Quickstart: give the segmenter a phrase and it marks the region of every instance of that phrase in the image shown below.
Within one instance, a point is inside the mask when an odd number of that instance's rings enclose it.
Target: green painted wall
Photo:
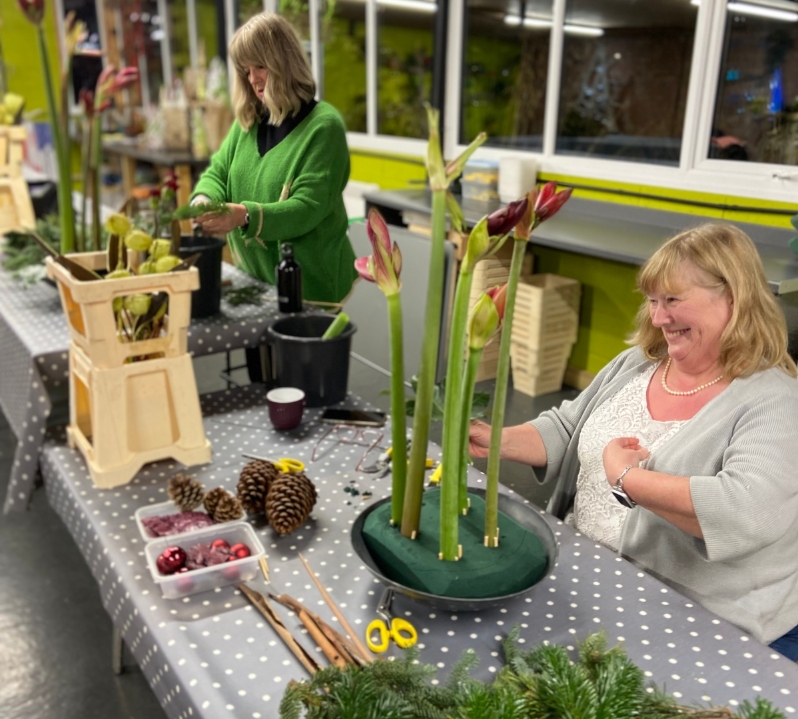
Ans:
[[[0,0],[0,35],[7,74],[8,89],[26,98],[25,112],[41,108],[45,113],[38,119],[47,119],[47,108],[35,28],[25,17],[19,8],[16,0]],[[47,3],[44,21],[44,25],[52,76],[57,89],[59,74],[59,51],[52,3]]]

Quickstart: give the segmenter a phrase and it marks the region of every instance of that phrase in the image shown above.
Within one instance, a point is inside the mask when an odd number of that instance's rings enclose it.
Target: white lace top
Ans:
[[[579,473],[573,514],[570,523],[587,536],[613,549],[618,548],[622,525],[629,510],[618,502],[611,493],[603,467],[602,454],[608,442],[613,439],[625,436],[637,436],[641,443],[651,454],[690,420],[672,421],[659,421],[652,419],[647,406],[646,391],[657,365],[653,365],[648,371],[642,373],[626,385],[613,397],[597,408],[585,422],[578,442],[578,455],[581,467]],[[649,460],[645,460],[639,465],[644,468]]]

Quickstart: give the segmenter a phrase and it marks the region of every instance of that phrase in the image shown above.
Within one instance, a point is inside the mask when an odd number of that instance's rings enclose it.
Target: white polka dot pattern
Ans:
[[[502,666],[501,641],[512,627],[520,624],[523,647],[544,641],[563,644],[573,652],[577,640],[604,627],[611,642],[622,642],[646,676],[687,704],[698,701],[733,705],[761,694],[769,698],[790,715],[795,714],[798,667],[567,526],[545,514],[560,542],[559,560],[553,572],[527,596],[486,612],[451,614],[397,596],[392,611],[412,621],[418,629],[422,661],[438,666],[441,680],[466,647],[474,647],[482,661],[474,675],[487,680]],[[232,586],[177,600],[164,600],[145,567],[142,542],[132,516],[139,506],[164,501],[167,479],[181,468],[165,461],[147,466],[130,485],[102,492],[93,487],[79,453],[47,442],[42,463],[50,502],[66,523],[97,580],[106,609],[121,632],[169,717],[277,717],[280,699],[289,680],[305,678],[304,671],[262,618]],[[208,487],[234,488],[247,453],[264,456],[292,456],[303,460],[320,493],[318,503],[304,527],[281,539],[259,519],[252,522],[267,551],[272,583],[268,588],[259,576],[250,583],[257,591],[287,592],[333,623],[329,611],[295,555],[301,550],[355,628],[361,631],[374,616],[382,589],[354,554],[350,540],[351,524],[366,504],[361,492],[372,491],[376,500],[390,493],[390,477],[378,480],[354,471],[364,447],[326,443],[317,461],[310,464],[311,449],[326,427],[314,421],[320,412],[307,410],[302,425],[291,432],[275,432],[270,425],[262,391],[251,388],[203,396],[206,432],[214,447],[214,463],[191,471]],[[307,648],[313,648],[294,616],[278,606],[277,612]],[[484,487],[484,476],[472,469],[470,482]],[[439,457],[439,448],[430,447],[430,456]],[[361,495],[343,491],[354,486]],[[386,426],[384,444],[391,435]]]
[[[10,274],[0,269],[0,368],[0,404],[18,440],[3,512],[25,510],[38,472],[40,448],[44,437],[45,427],[52,408],[48,390],[68,386],[68,357],[69,335],[57,291],[52,285],[42,282],[29,286],[13,279]],[[223,264],[223,280],[230,280],[235,288],[253,285],[263,288],[264,300],[262,304],[233,306],[223,299],[220,313],[214,316],[193,321],[188,330],[188,350],[197,356],[211,354],[260,344],[267,328],[277,316],[276,290],[227,264]]]

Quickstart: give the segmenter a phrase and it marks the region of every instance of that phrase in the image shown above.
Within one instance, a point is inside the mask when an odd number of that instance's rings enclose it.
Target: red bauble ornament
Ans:
[[[219,538],[211,542],[211,548],[215,548],[230,549],[230,545],[226,540]]]
[[[243,543],[236,543],[230,547],[230,552],[236,559],[240,559],[245,558],[251,555],[251,551],[247,545]]]
[[[179,574],[185,573],[190,571],[188,567],[184,566],[182,566],[174,573]]]
[[[185,551],[181,548],[177,546],[173,546],[165,549],[157,559],[156,564],[158,569],[161,574],[170,575],[175,573],[185,564],[187,556]]]

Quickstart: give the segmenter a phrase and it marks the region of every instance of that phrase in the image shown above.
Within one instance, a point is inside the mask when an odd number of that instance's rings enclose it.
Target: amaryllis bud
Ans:
[[[86,117],[90,119],[93,117],[95,109],[94,104],[94,92],[86,88],[82,88],[79,93],[79,102],[83,107]]]
[[[88,33],[86,23],[76,19],[75,11],[70,11],[65,18],[64,29],[65,46],[67,57],[71,57],[74,55],[78,45],[86,40]]]
[[[44,0],[18,0],[18,4],[24,15],[30,22],[36,25],[40,25],[44,15],[44,11],[45,7]]]
[[[504,285],[492,287],[486,293],[493,301],[499,316],[500,325],[502,321],[503,321],[506,309],[508,284],[506,282]]]
[[[140,317],[146,315],[149,310],[151,302],[151,295],[147,294],[137,294],[133,295],[129,295],[124,297],[123,305],[126,310],[135,316]]]
[[[159,199],[161,196],[161,189],[159,188],[152,188],[149,193],[149,197],[151,198],[155,198]]]
[[[109,64],[103,69],[98,77],[95,88],[95,94],[98,98],[107,94],[107,89],[111,82],[116,71],[114,66]]]
[[[513,230],[518,222],[523,217],[528,205],[528,199],[524,197],[516,201],[510,203],[505,207],[501,208],[493,213],[488,218],[488,233],[492,236],[503,235],[507,234]]]
[[[483,293],[471,311],[469,319],[469,330],[468,345],[471,350],[480,350],[498,329],[500,322],[499,314],[493,300],[487,293]]]
[[[171,248],[171,241],[164,239],[155,239],[150,248],[150,258],[153,260],[157,260],[168,255]]]
[[[139,73],[137,68],[128,66],[121,69],[116,74],[107,92],[113,93],[121,90],[137,82],[139,78]]]
[[[181,259],[173,255],[168,255],[155,261],[155,269],[156,273],[164,273],[170,271],[181,263]]]
[[[356,259],[354,265],[356,270],[361,278],[370,282],[377,282],[371,270],[370,264],[371,262],[371,257],[362,257]]]
[[[516,238],[528,240],[531,234],[534,215],[534,208],[538,193],[537,186],[526,194],[527,204],[524,214],[519,220],[515,227],[515,232]]]
[[[545,185],[538,195],[534,210],[535,214],[535,226],[555,215],[566,201],[570,198],[574,188],[568,188],[559,193],[556,193],[557,183],[552,181]]]
[[[467,240],[466,251],[463,260],[463,271],[472,272],[477,261],[483,257],[490,249],[491,238],[488,232],[488,222],[487,217],[483,217],[472,229]]]
[[[367,220],[367,232],[373,251],[366,265],[355,263],[356,270],[366,279],[370,275],[387,297],[400,291],[401,285],[400,278],[402,262],[401,253],[397,245],[391,242],[387,225],[378,210],[372,209],[369,213]]]
[[[461,174],[468,160],[471,156],[487,139],[487,133],[481,132],[458,157],[448,163],[445,168],[446,182],[447,186]]]
[[[128,217],[120,213],[116,213],[107,218],[104,224],[105,229],[112,235],[125,236],[131,231],[132,225]]]
[[[124,241],[127,248],[134,251],[143,252],[148,250],[153,242],[153,238],[146,233],[140,230],[134,230],[127,235]]]

